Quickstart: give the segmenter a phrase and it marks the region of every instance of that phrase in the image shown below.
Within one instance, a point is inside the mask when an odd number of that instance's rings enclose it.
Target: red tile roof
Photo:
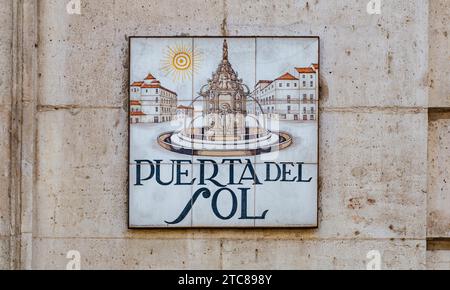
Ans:
[[[312,64],[312,65],[316,71],[317,70],[319,69],[319,64]]]
[[[155,80],[155,78],[150,72],[145,79],[146,80]]]
[[[298,80],[298,79],[289,73],[285,73],[285,74],[276,79],[277,80]]]
[[[192,110],[195,108],[191,106],[185,106],[181,105],[177,107],[177,109],[181,109]]]
[[[154,83],[156,84],[144,84],[140,87],[143,88],[152,88],[165,90],[177,96],[177,92],[176,94],[175,92],[168,89],[162,86],[158,83]]]
[[[268,85],[272,83],[274,81],[268,80],[261,80],[256,83],[255,88],[260,84],[268,84]]]
[[[140,111],[137,112],[132,112],[130,113],[132,117],[133,116],[143,116],[146,114]]]
[[[145,83],[142,81],[138,81],[140,82],[133,82],[131,85],[131,86],[136,87],[140,87]]]
[[[130,105],[136,105],[134,106],[141,105],[140,101],[136,100],[131,100],[130,103]]]
[[[305,67],[307,68],[296,68],[297,72],[302,73],[315,73],[317,72],[313,69],[315,68],[309,67]]]

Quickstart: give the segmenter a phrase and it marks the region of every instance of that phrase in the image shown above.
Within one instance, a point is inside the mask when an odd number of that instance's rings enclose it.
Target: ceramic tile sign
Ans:
[[[199,37],[131,37],[130,42],[130,84],[129,115],[130,129],[129,190],[129,224],[131,228],[218,227],[317,227],[319,56],[319,39],[299,37],[241,37],[237,38]]]

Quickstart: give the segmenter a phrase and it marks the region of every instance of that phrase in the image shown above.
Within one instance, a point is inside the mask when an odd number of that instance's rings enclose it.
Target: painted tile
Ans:
[[[162,164],[144,162],[129,166],[130,173],[129,187],[130,185],[129,205],[130,209],[129,216],[129,223],[130,227],[142,228],[149,227],[191,227],[191,211],[181,220],[177,221],[179,215],[190,201],[192,186],[190,184],[192,180],[192,165],[188,163],[180,163],[179,168],[177,164]],[[185,183],[189,185],[180,185]]]
[[[265,220],[256,220],[256,227],[313,227],[317,226],[317,185],[318,165],[314,164],[282,163],[283,162],[273,163],[268,162],[264,164],[256,164],[256,170],[257,174],[260,178],[263,185],[256,186],[256,191],[255,212],[262,212],[267,211]]]
[[[257,162],[274,161],[298,161],[308,163],[317,163],[318,133],[318,110],[319,78],[318,41],[314,39],[294,38],[258,38],[256,42],[257,51],[256,64],[257,68],[256,73],[257,79],[253,95],[259,108],[264,111],[268,129],[275,134],[279,132],[281,136],[278,149],[266,154],[256,156]],[[288,136],[289,140],[283,140],[283,136]]]
[[[229,159],[231,160],[224,159],[222,163],[217,164],[214,160],[205,158],[198,163],[194,165],[194,176],[200,176],[193,187],[193,199],[198,196],[193,205],[193,227],[254,227],[255,223],[255,185],[256,181],[254,177],[255,168],[251,159]]]
[[[130,223],[137,227],[255,227],[294,227],[315,226],[317,219],[317,176],[318,118],[318,40],[314,38],[133,38],[131,42],[130,95]],[[266,177],[266,163],[281,170],[281,176],[291,175],[298,179],[300,172],[287,172],[289,165],[285,163],[304,164],[304,173],[311,174],[310,182],[289,182],[280,178],[273,180],[271,176]],[[163,176],[174,179],[166,184],[158,179],[157,170]],[[147,176],[137,169],[148,168]],[[181,180],[192,182],[192,187]],[[138,176],[144,178],[140,184]]]

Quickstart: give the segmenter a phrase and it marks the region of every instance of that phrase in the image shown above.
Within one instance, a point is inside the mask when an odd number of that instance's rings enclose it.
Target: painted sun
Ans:
[[[167,76],[172,76],[174,81],[184,81],[192,78],[192,74],[198,69],[202,54],[199,50],[192,50],[192,48],[187,46],[183,44],[178,44],[172,47],[170,46],[167,47],[163,58],[161,62],[161,71]]]

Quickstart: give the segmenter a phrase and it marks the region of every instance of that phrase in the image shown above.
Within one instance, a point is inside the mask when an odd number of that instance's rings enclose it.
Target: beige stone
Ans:
[[[450,250],[439,250],[437,251],[427,251],[427,269],[430,270],[449,270],[450,268]]]
[[[448,65],[450,61],[450,39],[449,34],[450,12],[450,2],[446,0],[431,0],[429,10],[429,35],[428,33],[430,48],[429,54],[430,77],[430,107],[450,107],[450,65]]]
[[[156,239],[105,239],[75,238],[65,239],[43,238],[41,239],[35,239],[33,243],[34,250],[33,269],[66,269],[66,265],[70,260],[66,258],[68,252],[74,250],[80,252],[81,262],[81,268],[86,270],[93,269],[220,269],[220,260],[221,242],[218,240],[202,240],[186,239],[182,240]]]
[[[373,249],[381,252],[383,269],[450,269],[450,256],[447,250],[426,250],[427,220],[428,213],[428,235],[436,238],[449,237],[448,188],[445,178],[448,174],[449,118],[431,118],[429,128],[425,106],[450,106],[447,26],[450,8],[447,0],[383,1],[382,15],[367,15],[366,10],[367,1],[275,1],[227,0],[157,1],[135,0],[132,5],[126,0],[83,0],[81,15],[66,14],[66,0],[40,0],[39,4],[38,51],[38,103],[36,153],[32,150],[21,160],[26,178],[37,180],[33,191],[25,190],[24,206],[33,205],[21,214],[26,222],[22,239],[22,266],[40,269],[65,269],[68,262],[67,251],[80,251],[82,269],[365,269],[368,261],[367,253]],[[316,35],[321,37],[322,108],[320,126],[320,166],[319,229],[151,230],[127,230],[127,114],[122,108],[128,97],[128,35],[272,35],[277,36]],[[9,160],[11,76],[12,0],[0,0],[0,160]],[[1,162],[0,171],[0,269],[8,269],[10,262],[10,211],[7,185],[11,178],[8,162]],[[28,118],[21,132],[29,133],[33,119]],[[24,110],[26,119],[32,103],[28,102]],[[23,55],[29,55],[30,47],[26,47]]]
[[[5,105],[9,105],[10,101],[12,84],[12,37],[13,33],[12,28],[12,0],[0,0],[0,37],[1,41],[0,44],[0,106]]]
[[[37,185],[36,208],[38,209],[35,222],[38,235],[51,236],[95,236],[116,233],[122,233],[127,224],[127,212],[126,208],[127,194],[127,135],[126,114],[121,110],[93,109],[75,110],[68,110],[40,112],[38,116],[37,171]]]
[[[428,153],[429,155],[428,176],[428,235],[431,237],[450,237],[450,214],[449,210],[450,200],[450,113],[430,113]]]
[[[315,35],[321,37],[321,70],[322,84],[321,107],[378,106],[427,106],[427,89],[426,84],[427,68],[427,1],[383,1],[382,15],[368,15],[366,11],[367,1],[352,0],[348,1],[280,1],[275,3],[271,1],[236,1],[226,1],[226,15],[227,30],[230,35],[274,35],[278,36],[293,35]]]
[[[322,37],[322,106],[331,107],[366,106],[427,106],[427,59],[426,40],[427,2],[418,0],[402,2],[391,1],[384,3],[383,17],[366,15],[366,4],[359,1],[330,3],[326,1],[308,2],[309,4],[291,0],[277,5],[270,1],[212,1],[197,0],[193,2],[168,1],[153,3],[143,0],[135,1],[131,7],[128,1],[85,1],[81,15],[64,15],[65,3],[54,0],[41,1],[41,12],[39,60],[41,77],[40,86],[41,103],[48,104],[119,105],[126,99],[128,76],[126,68],[128,52],[127,36],[138,35],[283,35],[316,35]]]
[[[320,198],[319,227],[320,237],[387,238],[391,237],[406,238],[426,238],[426,211],[424,206],[426,202],[427,172],[427,136],[425,131],[416,128],[423,128],[427,123],[426,113],[421,111],[386,112],[376,111],[343,113],[345,112],[322,112],[320,124],[320,141],[319,180]]]
[[[243,235],[249,238],[268,236],[272,238],[328,238],[333,237],[352,238],[425,238],[426,213],[424,208],[426,183],[426,132],[410,129],[426,126],[427,118],[424,112],[407,112],[399,115],[392,113],[365,112],[361,113],[323,112],[321,119],[320,172],[320,224],[318,230],[294,230],[289,232],[256,230]],[[149,237],[146,233],[127,230],[127,178],[126,157],[127,148],[126,123],[126,114],[121,111],[82,109],[43,112],[39,114],[38,171],[38,190],[37,207],[42,208],[37,215],[38,232],[39,236],[78,237]],[[218,231],[194,230],[190,233],[198,237],[237,238],[243,234]],[[189,232],[175,231],[166,234],[177,237],[186,237]],[[164,236],[167,231],[152,231],[152,235]],[[401,148],[391,147],[398,142],[403,143]]]
[[[222,255],[224,269],[350,269],[365,270],[368,263],[374,258],[368,258],[368,252],[377,250],[381,256],[381,269],[424,269],[425,242],[418,240],[398,241],[376,240],[365,241],[335,240],[316,240],[312,241],[294,240],[250,240],[224,241]]]
[[[0,237],[0,270],[8,270],[9,268],[9,238]]]
[[[82,269],[365,269],[369,260],[366,255],[371,251],[376,250],[381,254],[381,265],[383,269],[423,269],[425,265],[425,245],[423,241],[414,240],[406,241],[394,241],[376,240],[370,241],[324,240],[307,241],[297,240],[219,240],[211,239],[202,240],[192,239],[149,239],[92,239],[88,238],[76,239],[61,239],[43,238],[34,240],[34,254],[33,269],[64,269],[70,260],[66,258],[68,252],[74,250],[80,252]]]
[[[151,2],[142,0],[134,1],[132,5],[127,1],[85,1],[82,8],[81,15],[66,15],[66,2],[57,0],[45,0],[40,2],[40,34],[39,61],[40,81],[39,85],[40,103],[50,105],[64,105],[77,104],[85,106],[122,106],[128,97],[128,36],[137,35],[176,35],[182,32],[204,34],[210,29],[212,20],[216,19],[217,15],[214,9],[209,10],[208,20],[197,21],[201,16],[201,10],[210,5],[209,1],[180,2],[176,1]],[[186,20],[202,28],[190,32],[192,25],[186,25]],[[214,30],[217,35],[218,29]]]
[[[9,192],[10,174],[9,170],[10,166],[10,158],[9,151],[10,153],[9,142],[9,131],[10,115],[8,111],[6,111],[0,107],[0,174],[0,237],[7,237],[10,233],[10,207]]]

